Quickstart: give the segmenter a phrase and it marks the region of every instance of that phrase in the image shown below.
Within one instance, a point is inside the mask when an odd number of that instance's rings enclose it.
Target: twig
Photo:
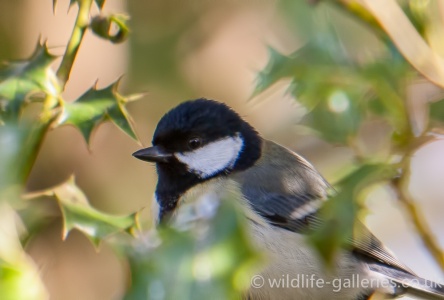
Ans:
[[[79,0],[78,2],[79,8],[75,24],[69,41],[60,66],[56,74],[64,87],[67,81],[68,81],[71,70],[78,51],[86,30],[89,24],[90,14],[92,3],[93,0]]]
[[[415,228],[426,248],[432,256],[443,271],[444,271],[444,254],[441,249],[437,242],[435,237],[422,216],[422,215],[415,202],[408,191],[408,186],[410,171],[405,172],[398,180],[394,181],[394,185],[398,194],[400,200],[405,206],[407,210],[407,213],[413,223]]]

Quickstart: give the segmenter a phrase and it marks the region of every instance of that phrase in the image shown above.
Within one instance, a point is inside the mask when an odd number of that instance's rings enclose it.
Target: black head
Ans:
[[[245,121],[234,111],[226,105],[216,101],[204,99],[199,99],[182,103],[164,115],[157,125],[152,141],[153,147],[140,150],[132,154],[138,159],[156,163],[159,178],[156,190],[156,197],[160,206],[160,219],[174,210],[181,195],[193,186],[218,176],[225,176],[233,172],[240,171],[252,166],[261,155],[261,139],[255,129]]]

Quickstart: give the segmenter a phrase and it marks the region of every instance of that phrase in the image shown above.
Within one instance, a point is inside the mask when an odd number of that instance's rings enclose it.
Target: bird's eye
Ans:
[[[188,147],[192,150],[194,150],[200,147],[202,142],[202,140],[198,137],[195,137],[191,138],[188,142]]]

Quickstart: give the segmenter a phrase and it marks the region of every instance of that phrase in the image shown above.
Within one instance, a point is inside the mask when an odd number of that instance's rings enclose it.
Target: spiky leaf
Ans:
[[[95,88],[91,88],[76,101],[71,103],[65,103],[62,114],[59,120],[59,125],[63,125],[68,124],[76,126],[81,132],[88,144],[93,130],[106,120],[110,120],[132,138],[137,139],[132,125],[132,121],[124,105],[131,99],[120,95],[117,91],[118,82],[100,90]]]
[[[0,115],[4,119],[17,119],[23,105],[31,94],[42,93],[47,96],[56,98],[60,92],[60,88],[58,80],[54,72],[50,66],[56,57],[50,54],[46,46],[39,44],[34,53],[28,60],[7,63],[4,68],[0,70],[0,100],[2,104],[0,107]]]
[[[45,191],[34,193],[30,197],[48,196],[52,196],[57,199],[63,215],[64,230],[63,235],[65,239],[72,229],[76,229],[84,233],[91,241],[97,247],[103,239],[113,234],[126,231],[129,232],[133,230],[137,227],[136,214],[132,214],[127,216],[117,216],[104,213],[97,210],[90,205],[86,197],[79,187],[75,184],[73,176],[61,185],[60,185]]]
[[[280,53],[273,49],[269,51],[269,61],[266,67],[258,75],[255,94],[262,92],[281,79],[286,78],[291,79],[290,91],[297,101],[304,105],[308,109],[308,114],[305,119],[307,125],[318,131],[323,138],[331,142],[344,143],[356,134],[360,125],[367,115],[372,111],[387,119],[398,134],[408,135],[408,120],[405,114],[403,89],[406,79],[412,76],[412,70],[397,51],[387,51],[387,58],[378,63],[370,62],[366,64],[357,63],[345,53],[337,39],[325,37],[323,39],[311,41],[295,52],[287,56]]]

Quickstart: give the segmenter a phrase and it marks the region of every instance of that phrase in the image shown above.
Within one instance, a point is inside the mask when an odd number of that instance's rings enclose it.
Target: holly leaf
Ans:
[[[352,138],[357,134],[365,112],[365,108],[359,100],[361,91],[344,90],[337,88],[332,90],[318,90],[319,102],[314,108],[305,115],[302,121],[315,130],[325,140],[334,143],[346,144]]]
[[[340,248],[350,246],[350,241],[353,236],[356,218],[357,214],[361,208],[360,201],[363,197],[363,193],[369,186],[392,178],[396,175],[396,171],[393,166],[384,164],[364,164],[349,174],[337,184],[337,192],[323,205],[320,211],[320,217],[323,221],[316,229],[313,234],[309,236],[309,240],[325,262],[327,267],[334,267],[335,258]]]
[[[0,71],[0,115],[7,119],[17,119],[23,105],[31,94],[43,93],[46,96],[58,97],[60,90],[60,86],[55,73],[50,66],[57,57],[49,53],[46,45],[39,44],[31,57],[27,60],[12,62],[7,63]]]
[[[296,51],[288,55],[283,55],[273,48],[269,48],[269,60],[266,66],[258,75],[255,94],[262,92],[279,80],[283,78],[292,78],[294,83],[293,93],[297,98],[312,89],[318,90],[325,85],[339,84],[349,83],[352,78],[354,67],[349,60],[341,42],[335,34],[334,35],[331,29],[321,32]],[[316,102],[310,105],[310,101],[315,100],[305,97],[308,101],[303,101],[305,106],[313,106]]]
[[[308,113],[304,120],[306,124],[317,131],[327,141],[337,143],[345,143],[358,132],[360,125],[371,111],[387,119],[393,127],[395,132],[403,134],[408,131],[408,122],[404,110],[404,97],[402,93],[406,78],[412,76],[411,69],[397,51],[392,51],[388,46],[387,58],[378,62],[358,63],[344,51],[340,41],[329,35],[323,34],[319,40],[314,39],[290,55],[284,55],[273,49],[269,49],[269,61],[266,67],[258,74],[256,87],[254,95],[262,92],[281,79],[286,78],[292,79],[288,91],[307,109]]]
[[[404,94],[406,81],[413,75],[408,63],[390,42],[384,48],[380,47],[381,55],[377,59],[362,53],[361,44],[350,35],[349,29],[344,27],[341,18],[349,18],[332,6],[324,6],[314,9],[306,4],[300,4],[293,1],[283,1],[284,15],[291,15],[290,23],[298,23],[295,28],[299,36],[303,36],[308,43],[289,55],[284,55],[273,49],[269,49],[269,60],[267,65],[258,75],[254,96],[265,90],[281,79],[290,79],[289,91],[299,103],[303,105],[309,113],[305,119],[310,127],[318,131],[323,138],[331,142],[346,143],[349,138],[357,134],[360,125],[371,111],[388,120],[397,135],[401,136],[400,141],[405,140],[409,133],[408,120],[405,113]],[[357,33],[368,34],[365,30],[358,29]],[[300,19],[294,20],[294,16],[303,14]]]
[[[344,60],[342,55],[334,55],[341,52],[331,45],[329,50],[314,41],[309,43],[289,56],[285,56],[270,48],[270,58],[267,67],[259,74],[256,93],[263,91],[282,78],[288,77],[293,80],[289,90],[296,99],[307,108],[308,112],[303,121],[309,126],[317,131],[325,140],[336,143],[346,143],[348,139],[357,133],[365,111],[360,102],[366,87],[356,75],[356,67]]]
[[[88,144],[93,130],[105,121],[110,120],[120,129],[134,139],[137,140],[132,119],[125,108],[125,104],[138,98],[140,96],[128,97],[124,97],[117,92],[118,82],[100,90],[93,87],[84,94],[75,102],[63,104],[63,111],[57,125],[64,125],[69,124],[78,127]]]
[[[234,205],[230,199],[223,199],[220,203],[215,216],[208,220],[199,219],[195,225],[183,226],[179,229],[161,227],[157,233],[148,235],[132,248],[127,250],[131,269],[131,285],[127,294],[124,299],[158,299],[159,294],[164,299],[182,299],[186,300],[205,299],[238,299],[243,291],[249,286],[251,275],[258,271],[257,267],[260,257],[256,250],[251,244],[244,217],[235,209]]]
[[[90,239],[94,246],[98,247],[101,241],[111,235],[121,232],[131,232],[137,228],[137,214],[133,214],[126,216],[117,216],[101,212],[90,206],[86,197],[79,187],[74,183],[74,177],[71,177],[64,183],[51,189],[35,193],[28,195],[28,198],[32,198],[44,196],[48,196],[55,197],[59,204],[63,217],[63,222],[64,226],[63,233],[63,238],[66,238],[71,230],[76,229],[84,233]]]
[[[0,258],[0,283],[1,299],[7,300],[24,299],[34,299],[39,300],[48,299],[48,294],[42,281],[37,266],[23,249],[20,239],[20,227],[19,218],[15,211],[5,202],[0,202]]]
[[[253,97],[261,93],[266,90],[279,80],[283,78],[291,77],[292,71],[296,66],[292,58],[298,54],[296,52],[288,56],[285,56],[275,49],[271,47],[268,47],[268,62],[264,69],[257,74],[256,83],[255,89],[253,93]]]

